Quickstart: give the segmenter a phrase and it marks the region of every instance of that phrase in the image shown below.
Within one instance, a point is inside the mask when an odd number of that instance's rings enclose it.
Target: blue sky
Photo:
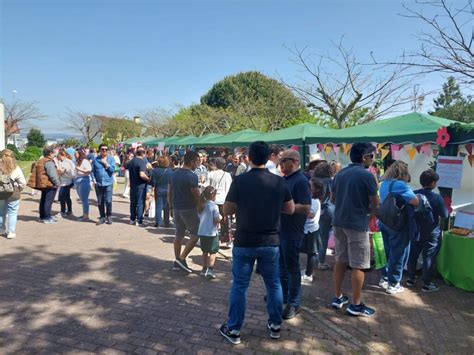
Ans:
[[[64,132],[64,119],[67,108],[84,111],[93,114],[124,114],[130,117],[141,111],[158,107],[170,108],[177,104],[186,105],[197,102],[213,84],[228,75],[249,70],[258,70],[270,76],[293,80],[300,70],[291,60],[291,55],[286,47],[310,47],[312,51],[323,53],[335,52],[331,42],[339,40],[343,35],[345,46],[353,48],[358,57],[364,59],[373,50],[379,58],[393,58],[404,50],[416,50],[418,43],[414,35],[420,28],[416,21],[398,16],[403,11],[402,2],[395,0],[307,0],[198,0],[1,0],[1,88],[0,97],[7,101],[14,99],[34,101],[49,119],[33,123],[47,132]],[[427,91],[439,86],[444,79],[440,77],[430,77],[421,86]],[[424,110],[432,104],[427,102]]]

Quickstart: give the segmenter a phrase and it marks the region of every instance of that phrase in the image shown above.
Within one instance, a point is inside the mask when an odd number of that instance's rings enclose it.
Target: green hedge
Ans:
[[[42,148],[31,146],[27,147],[25,151],[23,153],[19,152],[17,148],[14,145],[11,144],[7,145],[8,150],[9,149],[14,153],[16,160],[21,161],[35,161],[39,159],[42,155]]]

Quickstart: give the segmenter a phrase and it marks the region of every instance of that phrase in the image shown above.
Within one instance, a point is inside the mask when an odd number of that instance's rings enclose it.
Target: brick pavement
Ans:
[[[217,280],[205,281],[195,273],[187,276],[171,270],[173,229],[142,228],[128,225],[128,201],[114,195],[115,222],[112,226],[66,220],[53,225],[45,225],[37,222],[38,196],[23,195],[16,240],[0,239],[0,348],[2,354],[25,353],[201,353],[364,353],[368,352],[423,353],[474,353],[474,294],[443,285],[440,293],[422,294],[419,289],[394,296],[385,295],[377,286],[378,277],[375,272],[369,272],[364,301],[377,309],[377,315],[370,319],[352,318],[330,308],[327,303],[331,296],[331,272],[317,272],[315,284],[303,287],[305,308],[296,319],[284,323],[281,340],[273,341],[267,336],[265,307],[262,300],[264,288],[260,278],[254,277],[249,291],[246,322],[242,334],[243,344],[232,347],[216,331],[226,317],[228,292],[230,283],[230,261],[221,256],[217,263]],[[197,248],[191,255],[191,267],[199,272],[200,253]],[[91,205],[91,216],[97,219],[97,208]],[[79,213],[80,205],[74,200],[75,213]]]

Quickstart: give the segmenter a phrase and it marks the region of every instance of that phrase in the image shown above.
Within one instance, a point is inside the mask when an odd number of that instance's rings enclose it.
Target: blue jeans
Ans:
[[[412,240],[407,268],[407,274],[410,279],[414,280],[415,276],[417,263],[420,253],[422,253],[423,264],[422,269],[422,279],[425,285],[428,285],[432,281],[436,258],[440,247],[440,242],[441,232],[438,226],[432,233],[431,235],[419,241],[413,241]]]
[[[70,196],[70,192],[71,188],[75,185],[72,182],[70,185],[62,186],[60,187],[59,194],[59,198],[61,209],[61,213],[72,213],[72,201]]]
[[[410,240],[407,228],[406,228],[401,231],[395,231],[381,223],[379,223],[379,227],[382,234],[387,261],[388,263],[386,267],[381,269],[382,277],[387,278],[389,283],[393,285],[400,283],[404,268],[407,263],[410,250]]]
[[[112,193],[113,185],[109,185],[107,186],[96,186],[96,190],[97,200],[99,211],[100,217],[103,218],[108,217],[112,215]]]
[[[81,179],[76,183],[78,195],[79,195],[82,205],[83,214],[88,216],[89,212],[89,196],[91,188],[90,181],[89,177],[85,177]]]
[[[143,215],[145,206],[147,189],[147,184],[140,184],[142,185],[135,186],[130,188],[130,218],[131,222],[136,221],[140,224],[143,223]]]
[[[51,218],[52,205],[53,203],[56,192],[56,188],[47,188],[49,189],[44,189],[41,191],[41,195],[39,209],[40,219],[42,220]]]
[[[244,321],[246,306],[247,291],[251,277],[255,261],[258,261],[259,269],[265,283],[267,295],[267,310],[269,318],[269,323],[279,326],[282,322],[282,309],[283,299],[282,290],[279,278],[279,247],[258,247],[252,248],[234,247],[232,253],[233,257],[232,266],[232,271],[233,279],[230,294],[228,319],[227,323],[230,330],[240,330]]]
[[[167,206],[167,194],[165,193],[166,194],[155,195],[155,222],[157,225],[161,225],[163,220],[163,216],[162,215],[164,211]],[[165,224],[169,224],[169,217],[168,215],[168,219],[165,218]]]
[[[290,239],[280,239],[280,278],[282,287],[283,297],[289,305],[296,307],[300,307],[301,297],[301,274],[299,258],[300,247],[302,242],[302,237],[298,238]]]
[[[9,201],[5,200],[0,200],[0,230],[4,228],[4,225],[6,221],[6,217],[8,216],[8,225],[6,229],[7,232],[15,233],[18,213],[20,201],[20,199],[16,200]]]

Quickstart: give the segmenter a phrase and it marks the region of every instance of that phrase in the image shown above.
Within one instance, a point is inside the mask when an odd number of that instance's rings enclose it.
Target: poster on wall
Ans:
[[[463,159],[465,158],[460,157],[442,156],[438,156],[436,170],[440,178],[438,182],[438,187],[453,188],[460,188],[461,184],[463,165]]]

